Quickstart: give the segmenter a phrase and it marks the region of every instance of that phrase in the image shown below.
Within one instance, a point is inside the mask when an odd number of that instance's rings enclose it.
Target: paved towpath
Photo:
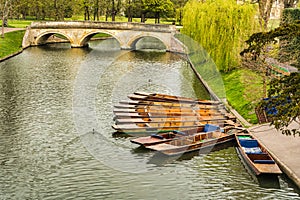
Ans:
[[[274,127],[268,124],[264,124],[248,128],[251,132],[269,151],[286,175],[289,176],[292,181],[300,188],[300,135],[292,136],[282,135],[281,131],[277,131]],[[294,128],[300,130],[300,125],[296,123],[292,123],[289,128]]]
[[[27,30],[24,28],[9,28],[5,27],[4,29],[4,33],[16,31],[21,30]],[[2,27],[0,32],[2,33]]]

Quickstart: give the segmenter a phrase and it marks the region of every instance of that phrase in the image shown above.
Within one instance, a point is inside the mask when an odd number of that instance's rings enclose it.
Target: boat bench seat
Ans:
[[[164,137],[156,134],[151,134],[151,137],[159,139],[164,139]]]
[[[276,162],[273,160],[254,160],[254,163],[263,164],[273,164]]]
[[[263,152],[262,151],[259,147],[252,147],[250,148],[242,147],[246,154],[267,154]]]
[[[184,136],[187,135],[186,133],[176,130],[171,131],[175,134],[184,135]]]
[[[258,141],[254,139],[239,139],[239,141],[242,147],[251,148],[260,146],[258,144]]]

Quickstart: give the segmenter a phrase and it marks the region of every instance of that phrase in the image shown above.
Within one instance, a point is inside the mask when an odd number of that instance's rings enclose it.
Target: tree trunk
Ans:
[[[105,20],[107,23],[108,19],[108,14],[109,16],[108,11],[106,11]]]
[[[90,20],[90,17],[89,10],[88,6],[85,6],[85,10],[84,17],[85,20]]]
[[[145,13],[142,13],[141,16],[141,23],[145,23],[146,19],[145,18]]]
[[[115,21],[115,4],[114,0],[112,0],[112,8],[111,13],[112,17],[112,21]]]
[[[131,1],[129,0],[128,4],[129,4],[127,11],[128,18],[128,22],[132,22],[132,12],[131,8],[132,10]]]
[[[263,31],[266,31],[268,26],[269,18],[270,20],[270,15],[272,7],[273,4],[275,0],[260,0],[258,1],[259,7],[260,18],[259,22]]]
[[[4,38],[4,14],[2,17],[2,38]]]
[[[182,9],[180,7],[179,20],[179,25],[182,25]]]

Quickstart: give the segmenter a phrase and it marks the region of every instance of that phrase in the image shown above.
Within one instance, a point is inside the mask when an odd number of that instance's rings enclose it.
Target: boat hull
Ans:
[[[181,155],[186,153],[190,153],[196,151],[207,148],[211,148],[215,146],[229,142],[234,140],[234,134],[226,134],[218,132],[210,132],[203,134],[204,133],[198,135],[201,137],[206,135],[207,134],[214,134],[218,135],[219,133],[219,136],[213,139],[209,137],[207,141],[204,140],[207,138],[200,138],[198,141],[189,143],[190,142],[185,139],[179,140],[174,141],[146,147],[146,148],[157,151],[162,154],[166,155],[167,156],[176,156]],[[195,137],[199,137],[196,134]]]
[[[241,140],[239,138],[237,134],[236,137],[237,146],[236,149],[241,158],[247,166],[248,167],[258,176],[263,175],[277,175],[282,174],[282,172],[276,163],[265,148],[254,138],[250,135],[246,135],[248,136],[252,139],[256,141],[257,141],[257,147],[259,148],[254,147],[250,147],[248,146],[246,147],[241,144]],[[254,148],[254,150],[250,150],[252,149]]]

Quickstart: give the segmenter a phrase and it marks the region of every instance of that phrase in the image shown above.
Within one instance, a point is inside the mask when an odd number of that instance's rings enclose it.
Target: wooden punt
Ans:
[[[151,126],[147,125],[143,126],[139,126],[135,124],[132,124],[112,125],[112,128],[116,131],[121,133],[125,133],[129,135],[132,135],[144,133],[144,135],[148,135],[154,133],[160,132],[164,132],[176,130],[181,131],[188,129],[197,128],[200,126],[202,126],[206,124],[202,124],[198,123],[200,124],[188,125],[183,125],[181,124],[180,126],[176,125],[170,126]]]
[[[142,124],[146,123],[150,124],[159,123],[169,123],[174,122],[172,123],[185,122],[198,122],[217,121],[226,120],[228,119],[221,115],[219,116],[208,116],[202,117],[192,116],[188,117],[170,118],[150,118],[152,117],[144,118],[128,118],[118,119],[118,117],[115,121],[116,124]]]
[[[146,148],[153,150],[158,151],[163,154],[169,156],[174,156],[195,151],[206,148],[211,148],[215,146],[216,145],[218,145],[234,140],[234,134],[229,134],[218,131],[212,131],[214,132],[209,132],[201,133],[190,136],[182,137],[176,140],[171,140],[173,141],[158,144],[154,145],[146,146]]]
[[[265,148],[261,145],[259,141],[249,134],[236,134],[235,136],[237,143],[237,148],[236,146],[237,151],[242,159],[244,160],[247,165],[257,176],[265,174],[272,175],[277,175],[282,173],[280,169],[276,163]]]
[[[139,92],[134,92],[134,95],[144,96],[154,99],[160,99],[168,101],[173,101],[173,100],[177,101],[188,102],[196,102],[208,104],[221,104],[221,102],[212,100],[206,100],[196,99],[185,97],[172,95],[164,94],[155,93]]]
[[[224,108],[223,106],[219,105],[211,105],[196,103],[177,103],[169,102],[151,101],[120,101],[119,104],[114,105],[114,107],[119,108],[133,108],[145,106],[154,106],[172,108],[178,108],[176,107],[184,108],[188,108],[211,109],[217,109]]]
[[[188,116],[196,116],[195,114],[191,113],[180,113],[182,112],[174,113],[161,113],[149,115],[149,113],[125,113],[127,112],[121,113],[116,112],[115,115],[115,119],[124,118],[143,118],[147,117],[156,118],[166,118],[178,117],[183,116],[181,117]]]
[[[160,102],[158,101],[165,102],[172,102],[189,103],[196,103],[212,105],[213,104],[220,104],[222,103],[218,101],[204,100],[195,99],[183,97],[168,95],[152,93],[146,93],[144,94],[136,92],[136,93],[128,95],[128,99],[129,98],[132,100],[136,100],[141,101],[145,100],[150,101],[155,101]]]
[[[116,108],[112,111],[115,113],[137,113],[135,112],[142,114],[149,113],[153,115],[157,114],[162,115],[160,114],[175,113],[181,113],[184,115],[186,114],[193,115],[209,116],[214,115],[220,115],[221,112],[210,110],[201,110],[183,109],[165,109],[157,108],[159,109],[147,108],[129,109],[122,109]]]
[[[177,105],[179,106],[169,105],[171,106],[155,104],[142,105],[138,105],[120,104],[121,103],[114,105],[114,108],[121,109],[135,109],[144,108],[161,109],[180,109],[185,110],[183,109],[202,110],[209,110],[214,111],[225,110],[225,109],[219,106],[215,106],[199,105],[194,106],[192,105],[186,104],[189,106],[183,106]]]
[[[199,126],[199,127],[182,131],[176,131],[176,130],[168,132],[162,133],[158,133],[152,134],[149,136],[135,138],[130,140],[131,142],[145,147],[146,146],[153,145],[161,143],[167,142],[178,139],[178,138],[182,137],[196,134],[200,132],[203,132],[205,126]]]
[[[117,125],[117,124],[112,125],[112,127],[116,132],[130,134],[128,135],[133,135],[137,133],[139,134],[143,132],[147,135],[150,133],[164,131],[169,131],[178,130],[180,131],[188,129],[196,128],[200,126],[202,126],[206,124],[212,124],[217,125],[221,127],[228,125],[235,126],[239,126],[234,122],[230,120],[214,120],[216,121],[210,120],[212,121],[207,121],[202,123],[200,122],[195,122],[181,123],[183,122],[177,123],[159,123],[151,124],[147,123],[139,124],[121,124]]]

